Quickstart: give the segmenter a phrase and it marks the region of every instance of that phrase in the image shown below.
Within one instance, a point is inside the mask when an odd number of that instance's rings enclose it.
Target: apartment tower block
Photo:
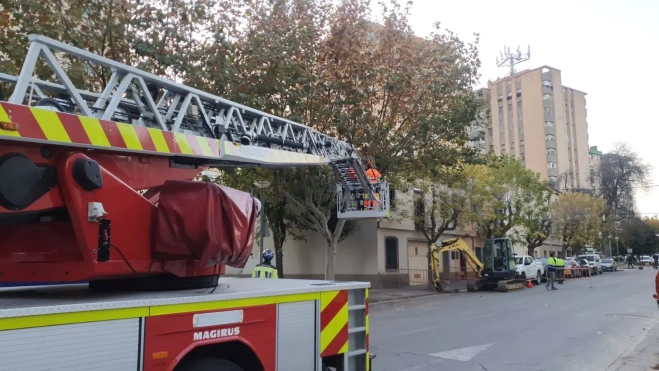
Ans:
[[[548,66],[544,66],[536,69],[523,71],[495,81],[488,81],[488,89],[482,89],[489,95],[490,107],[488,126],[485,130],[485,147],[498,154],[506,154],[520,160],[525,167],[539,173],[543,180],[557,181],[569,188],[589,188],[589,151],[585,93],[562,85],[560,70]]]

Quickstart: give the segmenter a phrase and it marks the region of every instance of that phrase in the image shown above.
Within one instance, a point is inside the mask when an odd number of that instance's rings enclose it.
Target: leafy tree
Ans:
[[[325,279],[331,280],[335,279],[336,254],[337,244],[357,229],[355,222],[349,222],[345,219],[337,219],[336,184],[335,174],[330,170],[325,168],[303,169],[290,170],[287,177],[278,179],[277,189],[286,201],[286,205],[293,215],[296,223],[300,228],[318,232],[326,243],[326,260]]]
[[[529,255],[533,256],[535,248],[543,245],[544,241],[548,239],[551,234],[552,228],[552,222],[550,210],[550,201],[553,193],[549,189],[537,195],[539,203],[532,207],[526,208],[521,216],[521,224],[515,230],[517,240],[526,245]]]
[[[595,240],[600,229],[600,217],[605,208],[603,200],[581,193],[567,193],[560,196],[557,201],[551,205],[551,211],[553,230],[553,236],[557,238],[561,243],[563,256],[565,256],[568,248],[578,249]]]
[[[343,0],[330,18],[329,33],[319,58],[319,74],[323,92],[310,111],[310,122],[316,122],[316,127],[327,132],[334,133],[354,144],[361,154],[373,160],[382,174],[408,172],[412,169],[429,169],[424,164],[432,163],[438,167],[455,165],[474,153],[465,144],[469,139],[467,127],[480,111],[481,102],[471,89],[478,76],[477,69],[480,64],[475,44],[466,43],[449,31],[440,30],[438,23],[430,37],[422,38],[413,35],[409,21],[409,5],[403,8],[398,1],[390,1],[391,7],[382,6],[382,26],[372,22],[373,15],[369,13],[367,0]],[[339,111],[338,115],[331,111],[331,120],[325,118],[329,110]]]
[[[659,239],[656,235],[659,231],[657,228],[657,219],[643,218],[645,219],[635,218],[630,218],[632,219],[624,220],[621,224],[620,238],[619,242],[625,250],[629,248],[633,249],[633,254],[644,255],[651,255],[658,251],[659,251]]]
[[[599,196],[606,200],[605,218],[619,224],[624,219],[634,218],[634,188],[645,188],[649,185],[651,178],[651,166],[647,164],[625,143],[616,143],[613,152],[602,155],[599,168],[591,171],[591,181]]]
[[[131,55],[128,40],[129,36],[128,27],[134,18],[134,3],[124,0],[67,0],[50,2],[34,0],[14,1],[0,0],[0,71],[17,76],[27,53],[28,43],[27,36],[31,34],[39,34],[92,52],[130,65]],[[67,56],[64,66],[69,76],[76,86],[86,89],[98,91],[109,78],[111,71],[98,66],[90,65],[74,57]],[[36,71],[39,78],[45,80],[54,80],[54,72],[44,63],[38,63]]]
[[[540,225],[536,229],[534,220],[541,217],[542,213],[535,210],[538,208],[542,209],[547,202],[548,193],[545,182],[540,181],[538,174],[523,167],[520,162],[505,156],[492,159],[490,165],[475,165],[480,171],[489,175],[486,179],[491,179],[491,182],[479,182],[482,203],[479,215],[475,222],[479,235],[483,238],[502,237],[508,235],[516,243],[525,242],[527,237],[534,241],[538,236]],[[532,228],[520,235],[512,229],[517,226],[524,226]]]

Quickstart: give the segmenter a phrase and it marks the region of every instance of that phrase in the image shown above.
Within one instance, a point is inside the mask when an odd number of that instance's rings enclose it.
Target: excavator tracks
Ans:
[[[506,281],[499,281],[497,285],[497,291],[504,292],[505,292],[524,289],[525,285],[524,281],[518,280],[510,280]]]

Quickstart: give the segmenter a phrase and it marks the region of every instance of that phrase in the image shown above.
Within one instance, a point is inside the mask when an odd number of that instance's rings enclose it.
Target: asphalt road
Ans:
[[[646,267],[643,271],[635,270],[608,272],[592,278],[592,289],[588,279],[567,281],[556,291],[548,291],[542,286],[507,293],[489,292],[447,294],[373,305],[371,311],[371,351],[378,356],[373,362],[373,371],[585,371],[643,370],[659,361],[653,353],[640,359],[634,351],[640,349],[642,344],[651,344],[649,352],[656,351],[659,340],[659,310],[653,298],[655,270]],[[633,357],[648,364],[644,367],[620,366],[625,359]]]

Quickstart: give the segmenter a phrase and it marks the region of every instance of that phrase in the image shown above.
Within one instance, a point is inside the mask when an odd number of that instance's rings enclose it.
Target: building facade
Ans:
[[[539,173],[542,179],[555,182],[559,181],[559,177],[565,177],[570,188],[586,188],[588,184],[589,166],[588,127],[586,117],[586,93],[562,85],[560,70],[548,66],[544,66],[536,69],[523,71],[495,81],[488,81],[488,89],[490,101],[491,123],[485,134],[486,147],[498,154],[506,154],[520,160],[525,167]]]

